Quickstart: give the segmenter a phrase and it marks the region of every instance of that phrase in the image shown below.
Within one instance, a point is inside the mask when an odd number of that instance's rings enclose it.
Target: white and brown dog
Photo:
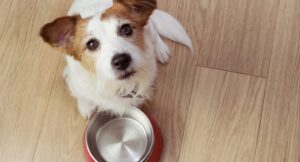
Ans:
[[[67,65],[64,71],[64,76],[67,84],[72,94],[77,100],[80,113],[87,118],[91,116],[95,111],[110,110],[115,113],[123,114],[124,110],[133,107],[137,107],[152,96],[152,86],[156,76],[156,59],[163,63],[167,62],[170,56],[169,49],[160,36],[165,37],[186,45],[191,48],[192,44],[188,36],[182,26],[175,18],[164,12],[156,9],[156,0],[114,0],[108,8],[92,16],[85,18],[79,15],[61,17],[43,26],[40,32],[40,34],[44,41],[65,54]]]

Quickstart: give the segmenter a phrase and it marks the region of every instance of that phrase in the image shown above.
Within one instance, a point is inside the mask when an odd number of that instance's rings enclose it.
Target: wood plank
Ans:
[[[1,15],[3,16],[0,17],[0,42],[2,42],[1,39],[6,38],[2,36],[4,35],[2,34],[4,34],[7,29],[8,31],[8,27],[10,27],[10,24],[7,22],[10,20],[11,12],[13,12],[14,11],[12,5],[15,4],[13,0],[4,0],[0,1],[0,6],[4,6],[6,7],[1,7],[0,14]],[[1,56],[1,52],[0,54]]]
[[[59,57],[55,56],[48,52],[49,47],[41,46],[41,40],[38,36],[38,32],[44,20],[50,16],[50,12],[46,12],[50,2],[39,2],[35,0],[25,1],[19,1],[15,0],[9,1],[3,0],[1,6],[0,49],[0,83],[1,87],[0,96],[0,161],[31,161],[33,156],[38,137],[44,117],[56,71]],[[59,12],[62,7],[58,7],[56,11]],[[61,2],[57,0],[56,2]]]
[[[161,158],[161,162],[174,162],[178,161],[179,154],[184,131],[186,118],[188,110],[188,106],[191,95],[195,74],[198,49],[196,48],[196,55],[192,56],[188,49],[180,45],[169,42],[173,56],[170,60],[169,64],[159,66],[158,76],[155,87],[155,93],[151,102],[146,105],[149,109],[161,128],[164,138],[164,144],[163,157]],[[206,10],[201,8],[202,4],[199,3],[202,1],[196,1],[188,0],[184,1],[178,0],[164,0],[162,1],[157,1],[160,8],[168,12],[177,18],[186,28],[195,43],[198,44],[195,32],[200,32],[201,28],[203,28],[203,24],[198,24],[190,19],[194,16],[192,10],[202,11]]]
[[[76,100],[72,97],[71,97],[68,89],[63,79],[61,72],[63,72],[64,64],[62,59],[61,62],[54,84],[48,106],[44,121],[42,130],[40,135],[36,149],[35,154],[33,161],[36,162],[45,161],[45,159],[48,161],[61,161],[80,162],[84,161],[82,142],[83,138],[83,133],[85,129],[86,122],[78,112],[77,107]]]
[[[273,50],[271,61],[270,72],[268,77],[266,95],[263,112],[255,161],[258,162],[300,162],[300,54],[299,50],[300,22],[300,4],[299,0],[281,0],[277,21],[275,35],[275,40],[273,46]]]
[[[198,62],[201,66],[209,67],[253,75],[266,77],[268,73],[269,62],[272,51],[272,47],[277,13],[279,1],[277,0],[223,0],[214,0],[210,1],[205,24],[205,28],[203,33],[199,32],[197,37],[202,39],[200,46],[201,50]],[[194,13],[199,15],[199,11]]]
[[[205,68],[198,68],[194,85],[194,87],[187,124],[179,161],[182,162],[194,162],[198,161],[205,162],[252,162],[254,158],[256,142],[257,138],[263,102],[265,86],[265,79],[227,72]]]

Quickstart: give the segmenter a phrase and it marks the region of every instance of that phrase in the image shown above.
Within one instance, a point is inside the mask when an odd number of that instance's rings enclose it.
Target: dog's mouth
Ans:
[[[133,76],[136,72],[137,71],[131,71],[127,72],[124,72],[119,75],[118,79],[122,80],[127,79],[128,79]]]

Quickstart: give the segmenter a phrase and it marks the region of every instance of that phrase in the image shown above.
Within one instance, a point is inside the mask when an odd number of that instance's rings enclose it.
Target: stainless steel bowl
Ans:
[[[102,112],[95,115],[89,123],[86,130],[86,143],[87,149],[94,161],[103,162],[145,162],[151,153],[154,143],[154,134],[153,129],[151,123],[148,118],[143,112],[136,108],[132,108],[124,113],[122,117],[114,115],[108,112]]]

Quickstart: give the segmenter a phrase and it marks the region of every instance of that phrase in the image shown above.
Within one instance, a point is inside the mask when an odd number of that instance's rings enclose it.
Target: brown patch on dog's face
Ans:
[[[73,56],[78,59],[78,55],[74,45],[76,35],[77,35],[76,27],[78,23],[80,20],[80,18],[76,16],[72,17],[63,17],[56,19],[53,21],[43,26],[40,31],[40,35],[46,43],[47,43],[53,47],[58,49],[61,51]]]
[[[41,28],[40,35],[46,43],[66,54],[73,56],[76,60],[80,61],[85,68],[93,73],[95,70],[95,59],[93,55],[85,52],[86,48],[85,44],[82,42],[86,35],[86,27],[88,20],[84,20],[77,16],[67,17],[58,18],[51,22],[45,25]]]
[[[156,0],[114,0],[114,2],[113,6],[109,9],[102,15],[102,19],[104,19],[113,15],[117,17],[120,17],[128,19],[142,26],[146,25],[149,18],[153,11],[156,7]]]
[[[117,31],[119,36],[122,37],[127,40],[131,42],[141,49],[142,50],[144,50],[145,46],[144,41],[144,35],[143,31],[144,32],[142,27],[137,24],[133,22],[129,22],[131,23],[126,23],[118,27]],[[129,36],[122,34],[122,30],[123,26],[127,26],[128,24],[132,30],[132,34]]]
[[[139,47],[143,50],[144,48],[143,28],[147,23],[149,18],[153,11],[156,7],[156,1],[154,0],[114,0],[114,2],[113,6],[104,12],[101,16],[101,20],[104,21],[109,18],[112,17],[124,20],[128,20],[129,22],[128,24],[124,24],[118,27],[118,35],[122,37],[128,38],[128,40],[132,41],[135,45]],[[128,36],[127,36],[121,33],[123,25],[127,25],[131,27],[133,31],[132,35]]]
[[[83,67],[89,71],[94,73],[96,72],[95,65],[96,65],[95,61],[96,59],[94,55],[87,54],[83,53],[82,57],[81,55],[81,59],[80,61]]]

